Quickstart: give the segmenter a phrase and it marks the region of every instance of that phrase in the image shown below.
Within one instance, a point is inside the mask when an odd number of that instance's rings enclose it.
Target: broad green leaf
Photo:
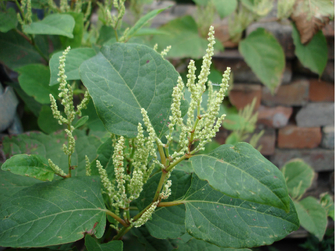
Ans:
[[[50,99],[49,94],[52,94],[54,96],[58,96],[58,85],[50,87],[49,82],[50,76],[49,67],[41,64],[31,64],[15,69],[20,74],[18,78],[21,88],[30,96],[34,97],[34,99],[40,103],[45,104],[50,104]]]
[[[106,130],[102,122],[98,116],[92,100],[90,100],[88,104],[86,109],[82,111],[82,113],[84,116],[88,116],[89,118],[87,122],[87,127],[92,131],[104,131]]]
[[[131,229],[131,233],[138,238],[138,240],[141,244],[145,245],[145,251],[172,251],[174,248],[170,242],[168,240],[164,239],[157,239],[150,235],[149,231],[146,229],[145,225],[139,228],[133,228]]]
[[[173,88],[177,82],[178,74],[172,65],[152,49],[144,45],[115,43],[111,46],[103,46],[100,53],[94,57],[84,62],[80,67],[80,71],[81,79],[88,90],[94,102],[98,115],[104,124],[107,130],[115,134],[130,137],[136,137],[138,122],[143,124],[141,108],[144,108],[148,113],[149,118],[158,136],[161,137],[168,128],[167,125],[172,99],[171,95]]]
[[[207,155],[198,155],[190,159],[195,172],[201,180],[207,180],[212,187],[226,195],[243,200],[276,207],[288,211],[290,208],[290,201],[287,190],[284,177],[277,167],[275,166],[250,145],[243,142],[235,145],[222,145]]]
[[[122,251],[123,249],[123,242],[119,240],[110,241],[110,242],[102,244],[98,243],[92,236],[88,235],[86,235],[85,238],[85,246],[87,250],[88,251]]]
[[[186,57],[199,58],[203,56],[207,47],[208,42],[203,38],[199,37],[197,25],[194,19],[190,16],[185,16],[173,20],[159,28],[159,30],[168,33],[168,35],[161,35],[153,36],[151,42],[153,45],[157,43],[158,45],[158,50],[160,51],[171,45],[172,47],[168,54],[168,57],[173,57],[184,58]]]
[[[67,77],[67,80],[78,80],[80,79],[79,72],[79,68],[82,63],[86,60],[96,55],[94,49],[90,48],[75,48],[77,49],[73,49],[67,54],[65,64],[65,73]],[[58,83],[57,78],[58,80],[59,64],[59,57],[62,56],[62,52],[57,52],[51,57],[49,65],[50,65],[50,85],[54,85]]]
[[[156,16],[160,13],[168,8],[170,7],[168,7],[166,8],[160,9],[156,9],[151,11],[145,15],[140,18],[135,24],[135,25],[130,28],[127,34],[127,39],[131,38],[133,36],[146,24]]]
[[[223,18],[230,15],[237,7],[237,0],[213,0],[214,6],[215,6],[217,11],[220,16],[220,18]]]
[[[1,167],[2,170],[11,172],[18,175],[31,177],[43,181],[52,181],[54,177],[54,173],[52,169],[49,165],[47,160],[44,157],[37,155],[18,154],[13,156],[4,163]]]
[[[23,25],[23,31],[27,34],[33,34],[56,35],[60,35],[65,36],[71,38],[73,38],[73,30],[75,25],[75,21],[73,17],[71,15],[67,14],[50,14],[40,21],[34,22],[28,25]]]
[[[300,201],[295,201],[294,204],[299,217],[300,222],[302,227],[303,227],[309,232],[315,235],[320,241],[322,240],[326,230],[327,226],[327,215],[326,211],[319,203],[315,198],[311,197],[308,197]]]
[[[43,63],[44,61],[37,51],[34,48],[26,39],[13,30],[11,30],[6,33],[0,33],[0,61],[4,64],[11,69],[13,69],[29,64],[39,63]]]
[[[15,29],[17,25],[18,20],[17,19],[16,11],[12,8],[10,8],[5,12],[0,13],[0,32],[6,33],[7,32],[12,29]]]
[[[79,13],[69,12],[67,14],[72,16],[75,22],[75,24],[73,30],[73,38],[66,37],[62,37],[61,35],[60,39],[62,44],[65,48],[69,46],[73,49],[81,46],[84,30],[84,17],[83,13]]]
[[[313,180],[314,174],[312,167],[311,167],[301,159],[295,159],[290,161],[283,166],[281,170],[286,180],[286,184],[290,195],[293,199],[303,195],[306,191],[311,185]]]
[[[295,47],[295,53],[302,65],[321,76],[326,66],[328,59],[328,51],[327,42],[321,30],[314,35],[311,41],[306,45],[301,44],[299,33],[295,25],[291,25],[293,26],[292,36]]]
[[[199,250],[204,251],[252,251],[249,249],[245,249],[223,248],[206,242],[201,240],[198,240],[187,234],[184,235],[188,235],[188,237],[187,237],[182,236],[182,237],[175,240],[174,243],[178,246],[178,250],[189,251],[195,251]],[[182,239],[186,238],[187,242]]]
[[[10,172],[0,170],[0,204],[1,204],[7,199],[12,197],[13,195],[21,190],[39,183],[42,183],[42,181],[28,177],[22,176],[17,175]]]
[[[213,189],[206,181],[202,181],[193,175],[192,183],[190,188],[184,198],[179,201],[184,203],[186,207],[186,215],[185,224],[187,232],[195,238],[223,247],[230,248],[245,248],[271,244],[275,241],[282,239],[291,232],[299,228],[299,221],[292,202],[290,204],[290,210],[288,214],[283,210],[274,207],[268,206],[233,198]]]
[[[282,76],[285,66],[285,56],[282,48],[278,41],[274,37],[273,35],[262,28],[259,28],[251,33],[250,33],[248,37],[239,43],[239,51],[243,56],[246,62],[263,84],[270,88],[272,92],[280,85]]]
[[[2,203],[0,211],[0,245],[7,247],[41,247],[51,245],[57,245],[76,241],[84,237],[85,232],[92,230],[97,238],[102,237],[105,229],[106,220],[105,207],[101,192],[101,187],[99,179],[96,175],[91,177],[77,177],[56,181],[37,184],[22,190]]]
[[[65,155],[62,149],[62,145],[67,143],[67,137],[64,132],[60,132],[49,135],[46,135],[42,133],[31,132],[29,133],[21,134],[16,136],[6,137],[3,138],[3,150],[7,157],[17,154],[34,154],[39,155],[51,160],[67,173],[68,171],[68,160],[67,155]],[[87,155],[91,161],[97,157],[97,148],[101,144],[100,140],[93,136],[86,136],[84,131],[75,130],[74,133],[76,140],[75,152],[72,156],[72,165],[77,167],[72,172],[72,176],[85,175],[85,155]]]
[[[116,41],[116,37],[114,29],[112,27],[104,25],[103,24],[99,31],[99,38],[98,36],[97,43],[98,45],[102,45],[108,41],[112,39]],[[118,36],[121,36],[121,33],[120,35],[118,31]]]
[[[64,129],[64,126],[59,124],[54,118],[50,106],[46,105],[44,105],[40,111],[39,113],[37,122],[39,127],[44,133],[49,134],[53,133],[59,130]]]
[[[193,169],[191,161],[187,160],[185,160],[176,165],[175,170],[178,170],[183,171],[189,173],[195,172],[194,171],[194,169]]]

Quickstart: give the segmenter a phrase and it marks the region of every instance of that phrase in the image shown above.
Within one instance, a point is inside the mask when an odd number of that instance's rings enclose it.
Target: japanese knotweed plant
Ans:
[[[59,111],[54,97],[50,95],[54,117],[67,126],[66,133],[69,144],[62,146],[69,165],[59,166],[54,163],[58,161],[59,155],[51,156],[48,160],[40,155],[15,154],[2,165],[2,169],[42,180],[35,184],[27,183],[25,188],[14,191],[1,203],[0,218],[0,245],[8,247],[39,247],[71,243],[85,237],[86,250],[110,249],[115,250],[133,250],[127,243],[134,235],[149,249],[155,250],[190,249],[203,250],[207,248],[225,250],[230,248],[240,250],[251,247],[270,244],[282,238],[299,227],[299,221],[293,204],[289,196],[282,173],[249,144],[222,145],[208,154],[198,154],[211,140],[219,129],[225,116],[218,117],[220,105],[227,89],[230,72],[229,68],[224,72],[219,90],[213,90],[211,83],[207,83],[213,53],[214,31],[212,26],[209,32],[208,45],[199,76],[194,75],[196,70],[194,61],[190,60],[186,84],[165,57],[166,50],[160,54],[145,45],[117,43],[102,47],[97,55],[85,61],[80,67],[80,77],[87,89],[83,101],[77,106],[73,105],[71,85],[67,83],[64,68],[68,48],[60,58],[59,77],[61,103],[64,107],[64,115]],[[89,158],[90,152],[82,154],[89,145],[78,141],[82,138],[73,125],[74,117],[80,114],[91,96],[98,115],[111,136],[99,148],[96,155]],[[187,92],[191,96],[190,103],[183,99]],[[80,157],[78,164],[82,171],[71,162]],[[203,104],[203,93],[208,96],[207,105]],[[80,162],[86,163],[86,170]]]

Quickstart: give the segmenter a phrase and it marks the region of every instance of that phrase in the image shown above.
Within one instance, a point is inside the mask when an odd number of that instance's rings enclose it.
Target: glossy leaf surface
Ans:
[[[300,40],[299,32],[298,31],[294,24],[292,34],[293,40],[295,47],[295,53],[302,65],[310,69],[311,71],[316,73],[321,76],[326,66],[328,59],[328,51],[327,42],[325,37],[321,31],[314,35],[311,41],[307,45],[303,45]]]
[[[29,64],[39,63],[43,63],[44,61],[38,53],[31,44],[15,31],[11,30],[6,33],[0,33],[0,59],[5,65],[11,69],[13,69]]]
[[[17,19],[16,12],[14,9],[15,8],[8,8],[6,12],[4,12],[0,13],[0,32],[6,33],[7,32],[12,29],[15,29],[17,25],[18,21]]]
[[[80,79],[79,72],[79,68],[82,63],[86,60],[92,57],[96,54],[94,50],[91,48],[75,48],[77,49],[73,49],[67,54],[65,64],[65,73],[67,77],[67,80],[76,80]],[[57,52],[51,57],[49,65],[50,65],[50,85],[54,85],[58,83],[58,81],[57,81],[59,69],[58,70],[59,64],[59,58],[62,54],[62,52]]]
[[[312,168],[306,163],[301,159],[295,159],[290,161],[283,166],[281,170],[286,180],[288,191],[291,197],[294,198],[298,197],[304,194],[308,188],[312,185],[312,181],[314,176],[314,172]]]
[[[231,197],[257,203],[280,208],[288,211],[290,207],[290,201],[286,187],[285,180],[281,172],[269,161],[250,145],[246,143],[237,143],[235,146],[226,144],[219,147],[207,155],[201,155],[190,158],[195,172],[200,179],[208,181],[213,188]]]
[[[101,244],[96,241],[92,236],[88,235],[86,235],[85,238],[85,246],[87,250],[88,251],[122,251],[123,249],[123,242],[121,241],[116,240],[108,242],[108,243]]]
[[[292,202],[290,204],[290,210],[289,214],[282,210],[274,207],[268,206],[233,198],[225,195],[211,188],[208,182],[199,180],[196,175],[193,175],[192,184],[185,197],[182,201],[186,204],[186,215],[185,224],[187,232],[195,238],[223,247],[230,248],[242,248],[264,245],[268,245],[283,238],[291,232],[299,228],[299,221]]]
[[[67,155],[65,155],[62,149],[62,145],[67,143],[67,136],[63,132],[46,135],[42,133],[31,132],[29,133],[21,134],[14,137],[3,137],[3,148],[4,152],[7,156],[11,156],[15,154],[34,154],[39,155],[51,160],[67,173],[68,171],[68,160]],[[76,145],[74,154],[72,156],[72,165],[76,166],[75,170],[72,170],[72,176],[85,175],[85,154],[92,160],[97,157],[97,149],[101,143],[95,136],[86,136],[84,132],[80,131],[74,131],[74,135],[76,138]]]
[[[250,33],[248,37],[239,43],[239,51],[243,56],[246,62],[263,84],[270,88],[272,92],[281,84],[282,75],[284,70],[285,64],[285,56],[282,48],[278,41],[274,37],[273,35],[262,28],[259,28],[251,33]]]
[[[65,36],[71,38],[73,38],[73,34],[72,34],[74,26],[75,26],[75,22],[74,18],[70,15],[66,14],[51,14],[47,16],[43,19],[43,20],[35,22],[33,22],[29,25],[23,25],[23,31],[27,34],[33,34],[56,35],[60,35]]]
[[[18,154],[13,156],[4,163],[1,167],[2,170],[11,172],[18,175],[31,177],[43,181],[52,181],[54,177],[54,173],[50,166],[49,166],[47,161],[44,157],[37,155]]]
[[[14,196],[3,202],[0,211],[0,245],[8,247],[39,247],[51,245],[56,245],[75,241],[84,237],[84,233],[94,228],[95,234],[98,238],[102,236],[105,228],[106,219],[105,208],[101,192],[99,177],[87,177],[73,178],[62,180],[38,184],[22,190]]]
[[[20,75],[18,79],[21,87],[28,95],[34,97],[34,99],[40,103],[45,104],[50,104],[49,94],[51,94],[55,97],[59,96],[58,95],[58,85],[50,87],[49,85],[50,73],[49,67],[41,64],[30,64],[16,69]]]
[[[299,218],[302,227],[303,227],[309,232],[315,235],[320,241],[322,240],[326,230],[327,224],[327,215],[326,211],[319,203],[315,198],[311,197],[308,197],[298,202],[296,201],[294,202]]]
[[[104,46],[99,54],[83,63],[80,68],[80,73],[82,81],[87,88],[93,100],[98,114],[105,126],[107,130],[118,135],[123,135],[129,137],[135,137],[137,133],[138,122],[143,124],[141,108],[144,108],[148,113],[149,118],[159,138],[168,129],[167,124],[170,110],[172,89],[176,85],[178,74],[170,63],[164,59],[155,51],[147,46],[135,44],[123,44],[117,43],[110,46]]]

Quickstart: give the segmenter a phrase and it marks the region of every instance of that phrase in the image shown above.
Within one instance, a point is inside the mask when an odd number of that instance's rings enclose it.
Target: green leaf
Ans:
[[[266,205],[263,205],[227,196],[218,191],[214,190],[206,181],[202,181],[193,174],[192,184],[184,199],[180,200],[186,205],[186,217],[185,224],[187,232],[195,238],[223,247],[230,248],[253,247],[263,245],[269,245],[278,240],[282,239],[291,232],[299,228],[299,221],[292,202],[290,204],[290,212],[288,213],[280,209]]]
[[[42,133],[32,132],[9,137],[3,137],[3,150],[7,157],[17,154],[34,154],[42,156],[47,159],[50,159],[63,170],[67,173],[68,171],[68,160],[67,155],[65,155],[62,149],[63,144],[67,144],[67,137],[63,131],[49,135],[46,135]],[[75,130],[74,133],[76,140],[75,152],[72,156],[72,165],[77,167],[72,172],[72,176],[85,175],[86,170],[85,169],[85,154],[92,160],[97,157],[97,149],[101,144],[100,140],[93,136],[86,136],[84,131]]]
[[[284,177],[277,167],[275,166],[250,145],[247,143],[238,143],[234,146],[225,144],[219,147],[207,155],[199,155],[191,158],[192,165],[196,174],[203,180],[207,180],[213,188],[229,196],[247,201],[276,207],[288,211],[290,207],[290,201],[287,190]]]
[[[273,35],[262,28],[259,28],[251,33],[250,33],[248,37],[239,43],[239,51],[243,56],[246,62],[263,84],[270,88],[272,92],[280,85],[282,76],[285,66],[285,56],[282,48],[278,41],[274,37]]]
[[[159,30],[167,33],[169,35],[161,35],[153,36],[151,42],[153,45],[157,43],[158,45],[158,50],[160,51],[171,45],[172,47],[168,54],[168,57],[172,57],[185,58],[185,57],[200,58],[203,56],[208,44],[207,40],[199,37],[197,25],[193,17],[189,16],[183,16],[185,17],[178,18],[171,21],[159,28]]]
[[[294,204],[296,208],[296,210],[298,214],[301,225],[303,227],[309,232],[315,235],[320,241],[322,240],[326,230],[327,226],[327,215],[326,211],[319,203],[315,198],[311,197],[308,197],[300,201],[294,201]]]
[[[164,31],[160,30],[159,30],[155,28],[142,28],[136,32],[133,36],[134,37],[142,36],[157,35],[168,35],[170,34]]]
[[[105,229],[106,220],[105,207],[101,192],[101,186],[98,177],[77,177],[56,181],[38,184],[22,190],[2,203],[0,211],[0,245],[7,247],[40,247],[52,245],[57,245],[76,241],[82,238],[87,231],[93,231],[97,238],[102,237]]]
[[[94,49],[90,48],[78,48],[70,50],[66,57],[65,66],[65,73],[67,77],[67,80],[78,80],[80,79],[79,72],[79,68],[82,63],[86,60],[96,55]],[[62,52],[57,52],[59,53],[56,53],[51,57],[49,65],[50,65],[50,85],[54,85],[58,83],[57,78],[58,80],[59,64],[59,58],[62,54]]]
[[[88,121],[89,117],[88,116],[84,116],[82,117],[75,123],[74,127],[77,128],[81,127],[82,126]]]
[[[87,250],[88,251],[122,251],[123,249],[123,242],[121,241],[116,240],[108,242],[108,243],[101,244],[96,241],[92,236],[88,235],[86,235],[85,238],[85,246]]]
[[[39,64],[31,64],[15,69],[20,74],[18,78],[21,88],[30,96],[34,97],[34,99],[40,103],[45,104],[50,104],[49,94],[52,94],[54,96],[58,96],[58,85],[50,87],[49,82],[50,76],[49,67]]]
[[[7,12],[0,13],[0,32],[6,33],[7,32],[12,29],[15,29],[17,25],[18,20],[17,19],[16,11],[12,8],[7,9]]]
[[[43,19],[43,20],[35,22],[33,22],[29,25],[23,25],[23,29],[24,33],[29,34],[34,34],[55,35],[60,35],[72,38],[74,37],[72,33],[75,25],[75,21],[73,17],[71,15],[67,14],[51,14],[47,16]]]
[[[172,65],[152,49],[144,45],[115,43],[111,46],[103,46],[100,53],[94,57],[84,62],[80,67],[80,73],[82,81],[87,88],[92,98],[99,116],[108,131],[115,134],[130,137],[136,137],[138,122],[143,124],[141,108],[144,108],[148,113],[149,118],[158,136],[161,137],[168,128],[167,125],[172,99],[171,95],[173,87],[177,82],[178,74]]]
[[[213,0],[214,6],[215,6],[217,11],[220,16],[220,18],[223,18],[229,16],[237,7],[237,0]]]
[[[334,202],[331,196],[330,196],[327,192],[320,195],[320,204],[324,207],[326,211],[328,216],[332,218],[334,221]]]
[[[18,154],[13,156],[4,163],[1,167],[2,170],[11,172],[18,175],[31,177],[43,181],[52,181],[54,177],[54,173],[52,169],[49,165],[47,160],[44,157],[37,155]]]
[[[82,113],[84,116],[88,116],[89,118],[87,122],[87,126],[90,130],[95,131],[104,131],[106,130],[102,122],[98,116],[96,111],[92,100],[90,100],[87,106],[87,108],[82,111]]]
[[[63,125],[59,125],[57,121],[54,119],[52,111],[50,107],[51,106],[44,105],[41,110],[39,114],[37,122],[39,127],[44,133],[49,134],[50,134],[59,130],[63,129],[64,127]]]
[[[286,180],[286,184],[290,195],[293,199],[303,195],[306,191],[311,185],[313,180],[314,174],[312,167],[311,167],[301,159],[295,159],[288,162],[283,166],[281,170]]]
[[[314,35],[311,41],[307,45],[303,45],[300,40],[300,36],[295,25],[291,25],[293,26],[292,36],[295,47],[295,53],[302,65],[307,68],[321,76],[326,66],[328,59],[328,51],[327,42],[321,30]]]
[[[204,241],[198,240],[194,238],[193,239],[190,235],[186,234],[185,236],[187,235],[189,236],[187,241],[183,241],[184,238],[187,238],[183,236],[183,237],[176,239],[174,243],[178,245],[178,250],[189,251],[201,250],[202,251],[252,251],[249,249],[243,249],[225,248],[219,247],[215,245],[208,243]]]
[[[228,130],[239,130],[243,128],[246,123],[246,120],[241,116],[237,113],[235,114],[228,114],[225,118],[224,122],[223,123],[223,127]]]
[[[28,177],[22,176],[17,175],[10,172],[0,170],[0,203],[2,204],[5,200],[13,197],[13,195],[21,190],[39,183],[43,183],[42,181]]]
[[[131,233],[137,237],[139,242],[145,245],[145,250],[148,251],[172,251],[174,248],[170,242],[168,240],[164,239],[157,239],[151,236],[149,232],[146,228],[147,227],[143,226],[139,228],[133,228],[131,229]]]
[[[69,46],[73,49],[81,46],[84,30],[84,17],[83,13],[81,13],[67,12],[67,14],[72,16],[75,22],[75,24],[73,30],[73,38],[65,37],[61,36],[60,38],[61,42],[65,48]]]
[[[43,63],[44,61],[42,58],[30,43],[21,36],[14,30],[10,30],[9,32],[5,33],[0,33],[0,61],[4,64],[11,69],[13,69],[29,64],[39,63]]]
[[[140,18],[135,24],[135,25],[130,28],[127,34],[127,39],[131,38],[133,36],[146,24],[156,16],[160,13],[169,8],[171,7],[169,6],[170,7],[160,9],[156,9],[151,11],[145,15]]]
[[[226,139],[225,143],[228,144],[234,145],[241,141],[240,135],[236,132],[232,132]]]

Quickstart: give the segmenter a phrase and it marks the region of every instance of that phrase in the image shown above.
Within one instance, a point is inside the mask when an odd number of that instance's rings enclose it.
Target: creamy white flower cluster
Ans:
[[[132,225],[137,228],[142,226],[143,225],[150,219],[156,208],[159,202],[160,201],[155,201],[157,202],[153,202],[149,208],[144,212],[138,220],[132,222]]]
[[[193,60],[190,61],[188,68],[187,81],[186,85],[191,95],[191,99],[187,113],[187,120],[185,125],[181,117],[180,106],[180,101],[184,92],[184,85],[179,77],[178,84],[173,93],[173,102],[171,106],[172,114],[170,118],[171,123],[169,129],[168,141],[172,140],[171,136],[174,129],[174,125],[178,125],[181,129],[179,140],[179,151],[174,153],[172,156],[173,159],[179,155],[189,154],[193,154],[198,151],[204,149],[205,144],[211,141],[211,140],[219,129],[225,116],[224,114],[219,118],[217,118],[222,101],[228,88],[228,84],[230,72],[230,67],[225,71],[218,91],[213,91],[212,83],[208,82],[208,77],[210,73],[211,60],[214,53],[214,46],[215,42],[213,25],[211,26],[208,35],[209,36],[208,40],[209,42],[206,54],[203,58],[200,75],[198,77],[198,82],[195,74],[196,68]],[[209,86],[208,91],[208,103],[206,111],[201,106],[203,93],[206,91],[206,85],[207,81]],[[192,151],[189,146],[197,140],[198,144]]]
[[[56,80],[60,83],[58,90],[60,91],[58,96],[61,99],[61,103],[64,107],[64,111],[66,118],[62,116],[59,110],[55,99],[52,94],[49,94],[50,99],[51,103],[51,108],[54,118],[57,119],[60,125],[65,124],[69,127],[65,131],[68,137],[68,146],[63,145],[63,150],[66,155],[72,155],[75,149],[75,140],[72,134],[75,128],[72,125],[73,119],[74,121],[76,115],[81,116],[82,109],[85,109],[89,101],[90,96],[87,90],[85,92],[84,97],[80,104],[77,107],[76,112],[73,103],[73,91],[72,86],[67,83],[67,77],[65,74],[65,65],[66,57],[70,50],[70,45],[62,54],[59,58],[59,68],[58,66],[59,71],[58,76],[60,77]]]
[[[26,24],[31,24],[32,22],[32,11],[31,0],[21,0],[20,4],[21,12],[17,13],[17,17],[18,21],[22,26]],[[23,17],[23,19],[21,18]],[[22,14],[22,17],[21,16]]]

